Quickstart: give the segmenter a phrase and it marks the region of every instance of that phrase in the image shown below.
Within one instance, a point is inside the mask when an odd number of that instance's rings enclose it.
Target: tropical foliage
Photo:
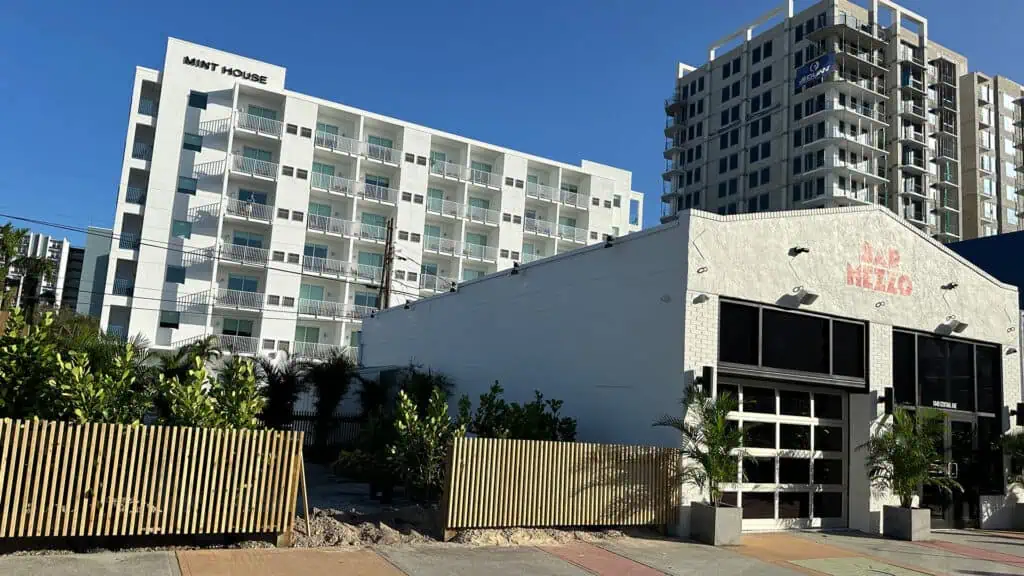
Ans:
[[[399,391],[395,422],[396,436],[393,444],[389,447],[390,459],[406,486],[408,494],[418,501],[433,501],[440,492],[444,474],[444,463],[449,448],[455,438],[464,436],[466,430],[465,423],[454,423],[448,413],[448,405],[443,391],[439,388],[433,388],[426,406],[418,407],[404,389]]]
[[[504,390],[497,381],[488,392],[481,395],[476,412],[470,414],[470,402],[467,396],[460,398],[459,409],[460,417],[469,423],[469,431],[481,437],[535,440],[574,441],[576,434],[576,419],[560,416],[559,412],[563,404],[561,400],[545,399],[539,391],[535,391],[534,401],[524,404],[506,402],[502,396]]]
[[[680,455],[683,463],[678,480],[682,483],[694,486],[709,498],[709,502],[715,506],[721,505],[722,484],[737,481],[740,468],[740,460],[747,456],[741,447],[742,437],[736,422],[728,420],[728,413],[737,410],[737,400],[727,393],[720,393],[716,398],[709,398],[699,387],[691,386],[683,401],[684,417],[664,416],[653,424],[678,430],[681,437]]]
[[[916,414],[902,408],[896,408],[888,421],[879,427],[869,441],[860,447],[867,450],[867,462],[868,476],[876,488],[887,490],[899,498],[901,508],[911,508],[919,487],[925,485],[934,486],[947,493],[962,489],[958,482],[945,473],[943,455],[940,450],[945,426],[944,418],[940,412],[930,409],[919,409]]]

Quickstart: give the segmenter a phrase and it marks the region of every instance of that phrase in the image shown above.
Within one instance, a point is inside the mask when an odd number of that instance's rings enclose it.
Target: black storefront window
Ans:
[[[915,380],[916,366],[915,334],[893,331],[893,375],[894,399],[897,404],[911,405],[916,404],[916,384]]]
[[[779,394],[780,404],[780,412],[782,415],[803,416],[807,417],[811,416],[810,399],[810,394],[806,392],[801,392],[785,390],[780,390]]]
[[[772,414],[776,414],[775,397],[775,389],[771,388],[763,388],[751,386],[745,386],[743,394],[743,411],[750,412]]]
[[[842,516],[842,502],[843,494],[839,492],[822,492],[814,494],[814,501],[815,517],[822,518],[838,518]]]
[[[745,458],[742,464],[743,481],[749,483],[775,483],[775,458],[759,457],[761,458]]]
[[[762,317],[764,336],[762,343],[762,364],[767,367],[818,373],[830,373],[829,358],[829,319],[768,309],[764,309]]]
[[[808,484],[810,481],[810,459],[799,458],[779,457],[779,483],[786,484]]]
[[[1004,487],[1003,454],[1001,448],[1001,437],[999,419],[995,417],[978,417],[976,430],[977,440],[977,449],[973,454],[976,460],[975,465],[970,466],[971,470],[960,470],[961,477],[967,471],[967,477],[961,478],[961,484],[969,481],[972,473],[980,495],[1000,495],[1004,493]],[[1011,472],[1017,473],[1022,463],[1018,462],[1011,462]]]
[[[809,506],[810,494],[805,492],[791,493],[781,492],[779,495],[779,518],[809,518],[810,513]]]
[[[974,411],[974,364],[973,345],[966,342],[918,335],[918,381],[921,405],[969,411]]]
[[[832,343],[833,359],[833,374],[861,378],[865,375],[865,328],[864,324],[836,321],[832,322],[833,337]]]
[[[759,309],[755,307],[728,302],[722,302],[720,313],[720,357],[721,361],[752,365],[758,365],[758,355]]]
[[[748,421],[743,423],[743,446],[747,448],[776,448],[775,437],[775,433],[776,427],[774,423],[763,423]]]
[[[998,347],[977,345],[975,349],[976,353],[977,377],[977,411],[987,413],[997,413],[1002,403],[1001,398],[1001,361]]]
[[[742,517],[745,519],[771,519],[775,517],[775,492],[744,492],[742,499]]]

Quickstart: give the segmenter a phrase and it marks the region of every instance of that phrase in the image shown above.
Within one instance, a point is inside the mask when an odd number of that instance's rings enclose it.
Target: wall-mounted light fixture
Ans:
[[[694,297],[692,301],[695,304],[700,304],[708,301],[711,298],[707,294],[701,293]]]
[[[1005,355],[1010,356],[1008,355],[1013,355],[1018,353],[1018,349],[1014,347],[1008,347],[1005,352]]]
[[[950,332],[961,333],[968,327],[968,324],[954,317],[950,317],[945,320],[942,324],[943,327],[947,328]]]
[[[788,254],[789,256],[794,257],[805,253],[809,253],[810,249],[806,247],[800,246],[794,246],[789,249]]]
[[[942,285],[941,288],[943,290],[953,290],[957,288],[959,283],[955,282],[949,282],[949,283]]]
[[[800,285],[794,292],[794,295],[797,299],[800,305],[809,305],[816,301],[819,295],[816,293]]]

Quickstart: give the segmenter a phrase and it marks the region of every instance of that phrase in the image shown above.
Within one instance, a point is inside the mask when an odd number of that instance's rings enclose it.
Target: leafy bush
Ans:
[[[109,369],[103,372],[90,371],[90,361],[88,355],[82,352],[70,352],[68,361],[59,356],[60,375],[50,381],[60,392],[64,416],[82,423],[91,422],[129,424],[141,422],[150,404],[149,390],[136,385],[136,378],[133,366],[135,351],[131,344],[125,344],[118,354],[113,355]]]
[[[241,359],[236,357],[225,364],[210,392],[217,415],[217,427],[248,429],[258,428],[260,424],[259,417],[268,402],[258,389],[253,362],[247,359]]]
[[[444,394],[439,388],[434,388],[425,409],[425,417],[420,417],[419,408],[404,390],[399,392],[395,424],[396,434],[395,442],[389,449],[391,460],[406,485],[407,493],[416,500],[433,501],[440,492],[444,474],[444,463],[448,450],[454,439],[465,435],[465,426],[452,421],[448,413],[448,407]]]
[[[58,390],[52,385],[52,380],[61,373],[59,347],[52,337],[53,314],[44,314],[36,325],[28,325],[23,313],[16,309],[11,314],[0,337],[0,418],[38,418],[51,419],[60,415]]]
[[[184,378],[173,376],[169,378],[164,374],[159,375],[158,394],[168,412],[160,418],[164,424],[175,426],[217,427],[218,421],[214,400],[207,392],[211,385],[204,361],[199,357],[195,357]]]
[[[541,392],[535,391],[535,399],[527,404],[509,403],[502,398],[504,390],[496,381],[489,391],[481,396],[476,412],[470,416],[470,403],[468,397],[464,396],[460,400],[459,411],[461,418],[468,421],[470,431],[481,437],[535,440],[575,441],[576,433],[576,420],[568,417],[560,417],[559,412],[563,404],[560,400],[549,399],[545,401]]]

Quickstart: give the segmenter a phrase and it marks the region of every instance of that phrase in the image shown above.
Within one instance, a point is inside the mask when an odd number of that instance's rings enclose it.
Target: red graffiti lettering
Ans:
[[[899,292],[902,296],[907,296],[911,295],[913,287],[912,282],[909,276],[901,275],[897,281],[897,285]]]

